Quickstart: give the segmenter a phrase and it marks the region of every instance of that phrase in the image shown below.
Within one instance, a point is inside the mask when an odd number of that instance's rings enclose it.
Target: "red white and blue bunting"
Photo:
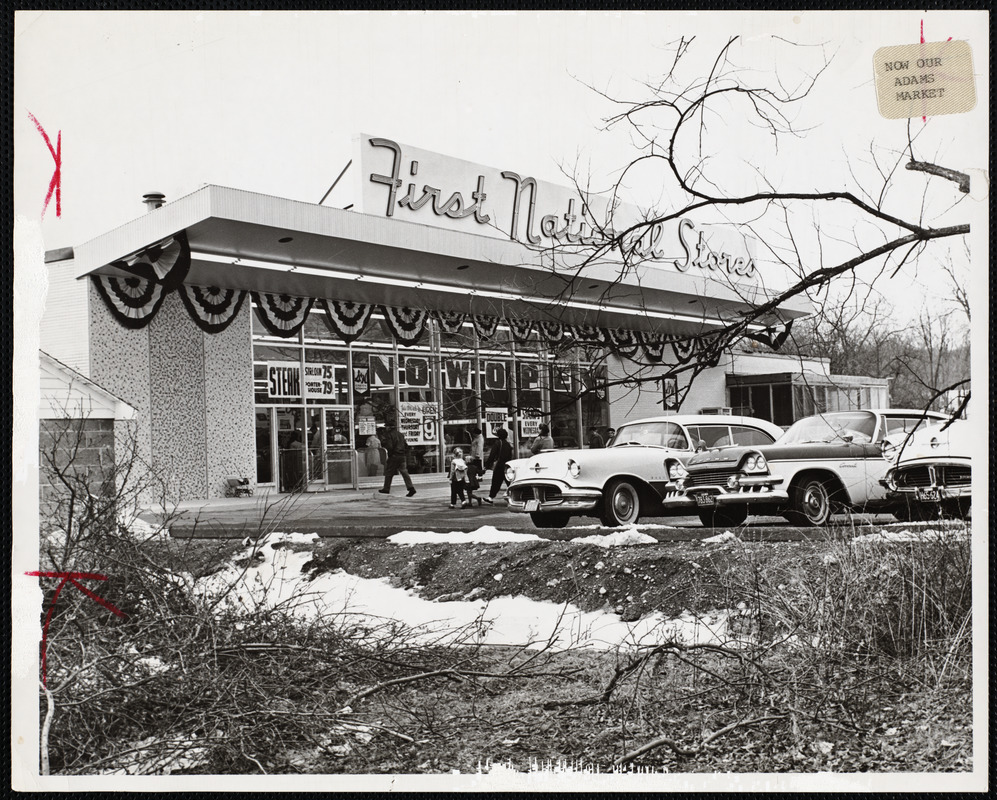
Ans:
[[[248,291],[243,290],[223,289],[216,287],[204,287],[180,285],[178,291],[183,304],[194,321],[205,332],[213,334],[223,332],[238,315]]]
[[[347,344],[359,338],[365,330],[374,309],[373,305],[369,304],[324,299],[320,301],[325,313],[325,319],[331,330],[341,338]]]
[[[500,320],[498,318],[480,315],[472,315],[474,328],[479,337],[488,338],[494,337]]]
[[[162,285],[154,281],[134,276],[123,277],[96,275],[91,275],[91,281],[116,320],[124,327],[132,329],[140,329],[149,324],[158,311],[166,295]]]
[[[296,297],[284,294],[275,294],[252,292],[252,299],[257,308],[258,315],[267,331],[273,335],[284,338],[290,338],[296,336],[304,324],[314,303],[314,299]]]
[[[514,318],[508,318],[506,321],[510,328],[513,339],[516,343],[523,344],[527,342],[534,329],[534,322],[528,319]]]
[[[537,326],[542,338],[549,343],[556,343],[561,341],[565,338],[566,330],[566,326],[560,322],[554,321],[538,321]]]
[[[439,324],[443,333],[450,335],[455,335],[460,333],[462,327],[467,318],[466,314],[459,312],[434,311],[431,315]]]
[[[424,332],[429,313],[422,309],[413,309],[405,307],[399,307],[379,306],[384,315],[388,328],[401,345],[412,345],[418,342]]]
[[[581,344],[602,344],[604,340],[603,330],[592,326],[576,325],[570,327],[570,331],[575,341]]]
[[[175,289],[192,320],[206,333],[219,333],[225,330],[239,314],[247,294],[251,294],[261,323],[271,335],[289,339],[299,334],[316,300],[288,295],[187,285],[183,283],[190,270],[190,250],[186,233],[182,231],[109,265],[131,274],[125,276],[91,275],[91,281],[116,320],[127,328],[140,329],[152,322],[168,293]],[[566,324],[553,320],[540,321],[378,305],[330,299],[320,300],[328,328],[347,345],[360,337],[368,326],[375,310],[382,312],[391,335],[402,345],[415,345],[421,338],[431,317],[437,321],[443,334],[456,335],[468,321],[480,338],[494,338],[500,324],[508,325],[514,342],[525,345],[535,333],[540,342],[551,347],[561,344],[604,345],[622,357],[632,358],[641,350],[648,363],[666,362],[665,351],[670,345],[676,363],[684,364],[707,355],[710,367],[719,363],[724,348],[714,348],[711,334],[675,336]],[[775,330],[747,336],[779,349],[789,334],[790,324],[776,334]]]
[[[129,272],[147,281],[157,283],[166,292],[172,291],[181,285],[188,274],[191,261],[189,245],[185,232],[181,231],[176,234],[117,261],[112,262],[110,266]]]
[[[638,350],[640,343],[637,333],[630,330],[608,329],[605,331],[606,341],[616,353],[628,357],[632,357]]]

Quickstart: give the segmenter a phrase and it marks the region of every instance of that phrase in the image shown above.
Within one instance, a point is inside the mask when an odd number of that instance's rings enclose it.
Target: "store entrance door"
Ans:
[[[335,408],[326,407],[324,411],[325,451],[325,474],[326,484],[332,486],[356,486],[356,453],[352,441],[353,428],[352,421],[352,411],[349,407]]]

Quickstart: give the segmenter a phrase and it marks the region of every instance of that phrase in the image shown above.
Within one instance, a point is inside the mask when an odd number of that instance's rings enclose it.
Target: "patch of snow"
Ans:
[[[452,544],[491,544],[513,542],[540,541],[542,537],[532,534],[501,531],[492,526],[484,526],[470,533],[457,531],[446,533],[440,533],[428,531],[404,531],[386,538],[389,542],[400,545],[431,544],[447,543]]]
[[[711,543],[719,543],[731,541],[739,541],[736,535],[732,532],[728,530],[723,532],[724,533],[715,536],[706,538],[701,540],[702,544]]]
[[[876,533],[862,535],[852,539],[852,544],[881,543],[896,543],[920,541],[938,541],[944,539],[969,538],[969,528],[946,530],[939,530],[935,528],[926,528],[914,530],[905,528],[898,531],[889,531],[883,530]]]
[[[585,612],[575,605],[536,601],[522,596],[508,596],[485,600],[470,600],[436,603],[391,585],[388,579],[364,579],[341,571],[319,574],[310,580],[301,570],[312,557],[311,552],[279,549],[267,560],[240,567],[234,564],[197,582],[197,591],[236,612],[280,607],[303,620],[340,615],[344,620],[365,625],[374,638],[382,625],[386,636],[393,620],[410,628],[412,639],[427,641],[458,641],[496,645],[547,645],[560,649],[576,646],[607,650],[619,646],[648,646],[672,639],[690,643],[723,641],[726,634],[726,619],[722,616],[717,620],[685,614],[674,620],[657,613],[635,622],[624,622],[619,615],[608,611]]]
[[[658,544],[657,540],[650,536],[631,529],[625,529],[606,535],[596,535],[573,538],[571,542],[597,545],[606,548],[620,546],[629,546],[651,544]]]

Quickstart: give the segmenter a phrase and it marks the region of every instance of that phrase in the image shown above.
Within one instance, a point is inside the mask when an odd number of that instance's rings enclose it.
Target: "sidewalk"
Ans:
[[[450,485],[441,477],[431,482],[415,483],[416,495],[408,498],[403,480],[396,480],[389,495],[380,494],[376,488],[353,489],[335,489],[323,492],[284,494],[269,490],[256,491],[252,497],[226,498],[188,501],[178,504],[167,525],[175,536],[242,538],[263,531],[316,532],[324,536],[381,537],[404,530],[472,531],[488,524],[506,530],[534,530],[529,515],[510,513],[501,494],[494,505],[483,504],[479,507],[449,509]],[[149,521],[162,519],[163,511],[151,509],[141,515]],[[478,498],[487,496],[487,489],[475,493]]]

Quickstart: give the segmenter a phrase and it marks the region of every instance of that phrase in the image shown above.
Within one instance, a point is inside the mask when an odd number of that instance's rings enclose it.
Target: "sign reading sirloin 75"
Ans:
[[[607,199],[593,194],[582,198],[577,192],[508,170],[499,170],[403,145],[389,139],[361,135],[356,144],[360,166],[359,211],[436,226],[516,241],[532,246],[554,246],[581,247],[604,244],[615,236],[610,219],[631,218],[636,222],[642,218],[637,209],[620,203],[611,216]],[[709,238],[689,219],[679,219],[675,225],[661,222],[641,228],[632,251],[642,259],[669,263],[683,273],[692,267],[721,271],[738,279],[756,276],[753,248],[754,241],[729,227],[712,229]]]

